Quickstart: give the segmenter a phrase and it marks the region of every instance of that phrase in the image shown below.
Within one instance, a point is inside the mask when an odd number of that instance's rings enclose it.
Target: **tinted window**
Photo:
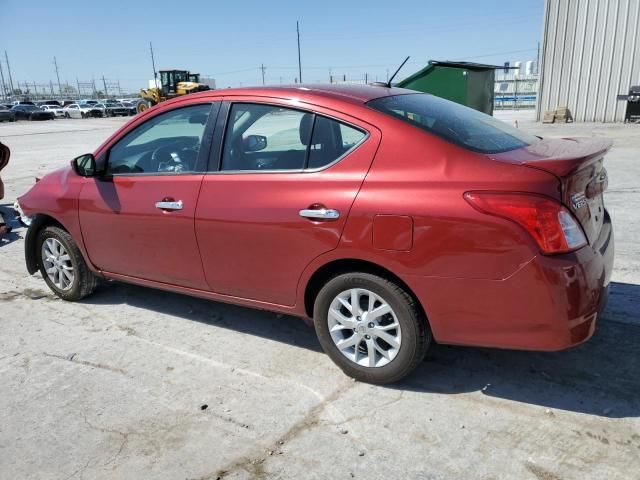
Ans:
[[[222,170],[265,170],[300,169],[304,168],[308,139],[310,132],[313,115],[299,111],[269,105],[249,104],[238,104],[232,105],[225,137],[222,162]]]
[[[309,156],[308,167],[310,169],[320,168],[330,164],[342,156],[365,138],[366,134],[360,130],[331,119],[325,117],[317,116],[314,124]]]
[[[472,109],[432,95],[422,94],[411,94],[385,97],[373,100],[368,103],[370,107],[393,116],[467,149],[483,153],[497,153],[521,148],[536,142],[538,138],[528,134],[490,116]]]
[[[274,106],[254,104],[234,104],[231,109],[223,151],[222,170],[246,171],[261,170],[296,170],[321,168],[335,161],[364,139],[367,133],[334,120],[311,113]]]
[[[177,109],[155,116],[126,135],[115,145],[110,149],[107,172],[113,174],[152,173],[182,173],[195,171],[202,138],[211,107],[210,103]]]

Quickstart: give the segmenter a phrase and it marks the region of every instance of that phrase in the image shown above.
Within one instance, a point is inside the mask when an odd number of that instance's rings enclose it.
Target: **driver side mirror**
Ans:
[[[93,154],[89,153],[80,156],[73,159],[71,163],[72,167],[77,174],[83,177],[94,177],[98,175],[97,168],[96,160]]]
[[[245,152],[255,152],[263,150],[267,147],[267,137],[260,135],[249,135],[243,139],[243,146]]]

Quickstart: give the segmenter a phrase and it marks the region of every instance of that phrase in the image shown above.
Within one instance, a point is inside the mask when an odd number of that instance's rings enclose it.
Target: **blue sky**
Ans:
[[[388,69],[392,71],[408,54],[412,58],[399,75],[398,80],[421,68],[430,59],[452,59],[501,64],[505,61],[534,60],[542,28],[543,0],[448,0],[406,0],[400,4],[390,1],[235,1],[121,1],[99,2],[88,0],[0,0],[0,60],[6,77],[4,50],[8,52],[14,80],[44,83],[55,80],[53,57],[57,57],[62,81],[101,79],[118,80],[124,89],[135,91],[153,77],[148,42],[153,41],[157,68],[183,68],[216,78],[219,87],[261,84],[259,65],[265,64],[267,84],[292,83],[298,74],[295,22],[300,20],[303,75],[304,82],[328,81],[330,68],[334,74],[384,80]]]

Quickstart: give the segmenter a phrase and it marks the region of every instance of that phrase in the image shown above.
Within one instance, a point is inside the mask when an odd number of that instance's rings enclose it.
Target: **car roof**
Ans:
[[[309,101],[325,99],[346,101],[352,103],[363,104],[374,99],[389,96],[416,93],[415,91],[401,88],[369,85],[339,84],[300,84],[296,85],[221,89],[201,92],[191,95],[192,98],[196,96],[209,96],[213,94],[217,96],[255,96],[303,99]]]

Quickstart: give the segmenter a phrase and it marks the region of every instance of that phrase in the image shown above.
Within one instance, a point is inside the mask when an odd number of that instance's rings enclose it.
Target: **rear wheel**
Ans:
[[[431,333],[426,320],[412,297],[396,283],[372,274],[355,272],[340,275],[329,281],[320,291],[314,304],[314,322],[317,335],[324,350],[346,374],[361,381],[377,384],[397,382],[407,375],[423,360],[431,340]]]
[[[38,235],[36,244],[39,261],[39,269],[46,283],[55,294],[64,300],[73,301],[79,300],[92,293],[97,283],[97,279],[88,267],[78,247],[69,233],[58,227],[49,226],[41,230]]]

